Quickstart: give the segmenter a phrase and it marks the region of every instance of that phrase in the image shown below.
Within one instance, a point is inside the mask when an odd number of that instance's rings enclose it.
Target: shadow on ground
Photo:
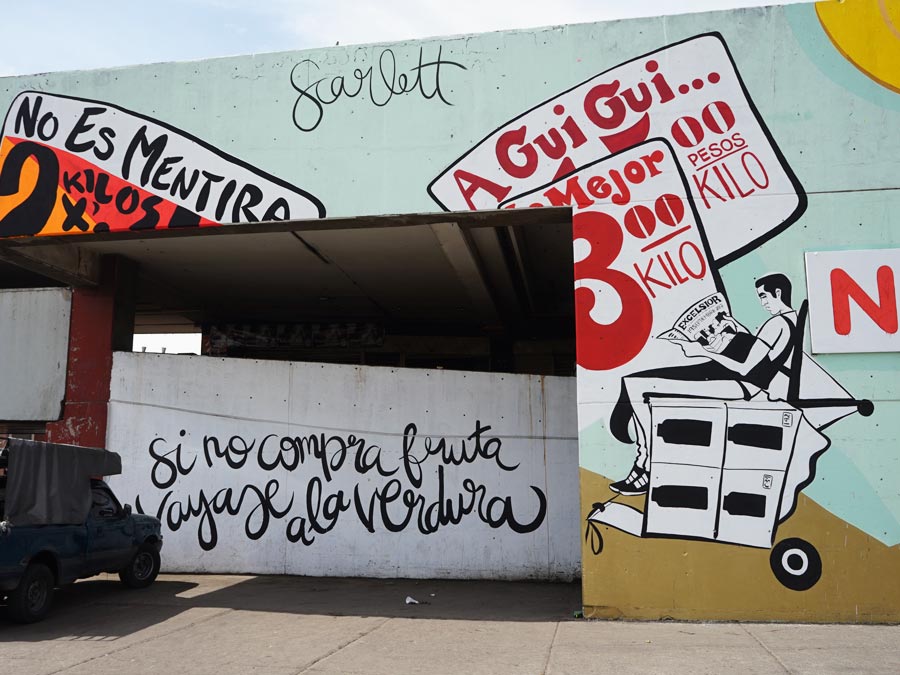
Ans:
[[[217,608],[256,612],[279,612],[311,615],[492,621],[557,621],[571,617],[581,606],[580,583],[418,580],[393,579],[389,580],[276,576],[196,576],[164,575],[149,588],[137,591],[125,589],[113,576],[83,581],[57,590],[50,615],[42,623],[21,627],[9,621],[4,610],[0,615],[0,641],[84,640],[97,641],[114,640],[163,622],[191,608]],[[407,596],[421,604],[406,604]]]

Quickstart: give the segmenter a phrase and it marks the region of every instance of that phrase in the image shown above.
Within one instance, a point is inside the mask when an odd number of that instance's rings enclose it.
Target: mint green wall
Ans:
[[[425,187],[444,168],[495,128],[540,102],[630,58],[700,33],[721,32],[765,121],[809,192],[857,187],[882,187],[891,183],[889,171],[900,137],[872,132],[870,124],[887,124],[900,106],[886,90],[882,98],[894,103],[864,99],[823,73],[818,62],[811,61],[805,50],[807,42],[826,40],[819,50],[832,49],[816,23],[812,4],[784,8],[753,9],[485,34],[434,40],[301,51],[94,71],[55,73],[0,79],[0,110],[6,111],[17,93],[29,89],[108,102],[159,119],[314,194],[325,203],[329,217],[437,210]],[[291,85],[291,69],[306,58],[318,62],[322,75],[352,77],[353,68],[367,69],[387,47],[395,52],[399,69],[413,68],[423,48],[425,61],[435,58],[440,47],[442,58],[464,64],[466,70],[448,66],[441,69],[442,90],[452,107],[417,93],[394,97],[385,107],[374,107],[365,94],[328,106],[320,126],[310,134],[297,131],[291,119],[297,93]],[[841,138],[860,139],[855,153]],[[843,73],[866,82],[861,74]],[[841,72],[855,70],[844,62]]]

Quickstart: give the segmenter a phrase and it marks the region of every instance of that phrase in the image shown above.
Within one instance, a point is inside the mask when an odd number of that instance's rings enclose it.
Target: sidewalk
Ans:
[[[580,603],[580,585],[511,582],[383,580],[281,577],[165,575],[146,591],[126,591],[112,576],[83,582],[58,592],[51,617],[38,625],[17,626],[0,617],[0,668],[11,675],[90,674],[242,675],[247,673],[343,675],[354,674],[524,673],[528,675],[574,673],[733,673],[900,673],[900,626],[838,626],[834,625],[651,623],[586,621],[572,618]],[[408,595],[422,604],[405,604]]]

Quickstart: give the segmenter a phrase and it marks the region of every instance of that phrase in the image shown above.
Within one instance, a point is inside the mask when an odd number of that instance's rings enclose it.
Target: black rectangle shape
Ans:
[[[732,492],[724,497],[723,502],[723,510],[731,515],[761,518],[765,517],[766,496],[752,493]]]
[[[685,419],[670,418],[662,421],[657,426],[657,435],[669,444],[710,447],[712,432],[712,422],[707,420]]]
[[[774,450],[782,450],[784,430],[780,427],[759,424],[739,423],[729,427],[727,434],[728,440],[739,445]]]
[[[682,508],[704,510],[708,509],[708,491],[707,487],[676,485],[661,485],[653,488],[651,497],[652,501],[663,508]]]

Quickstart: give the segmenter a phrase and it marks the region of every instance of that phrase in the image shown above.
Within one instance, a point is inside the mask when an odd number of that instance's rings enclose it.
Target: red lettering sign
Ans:
[[[840,335],[848,335],[851,330],[850,298],[882,329],[891,335],[898,332],[898,318],[895,285],[893,271],[888,265],[882,265],[877,271],[878,303],[874,301],[843,268],[834,268],[830,273],[834,329]]]

